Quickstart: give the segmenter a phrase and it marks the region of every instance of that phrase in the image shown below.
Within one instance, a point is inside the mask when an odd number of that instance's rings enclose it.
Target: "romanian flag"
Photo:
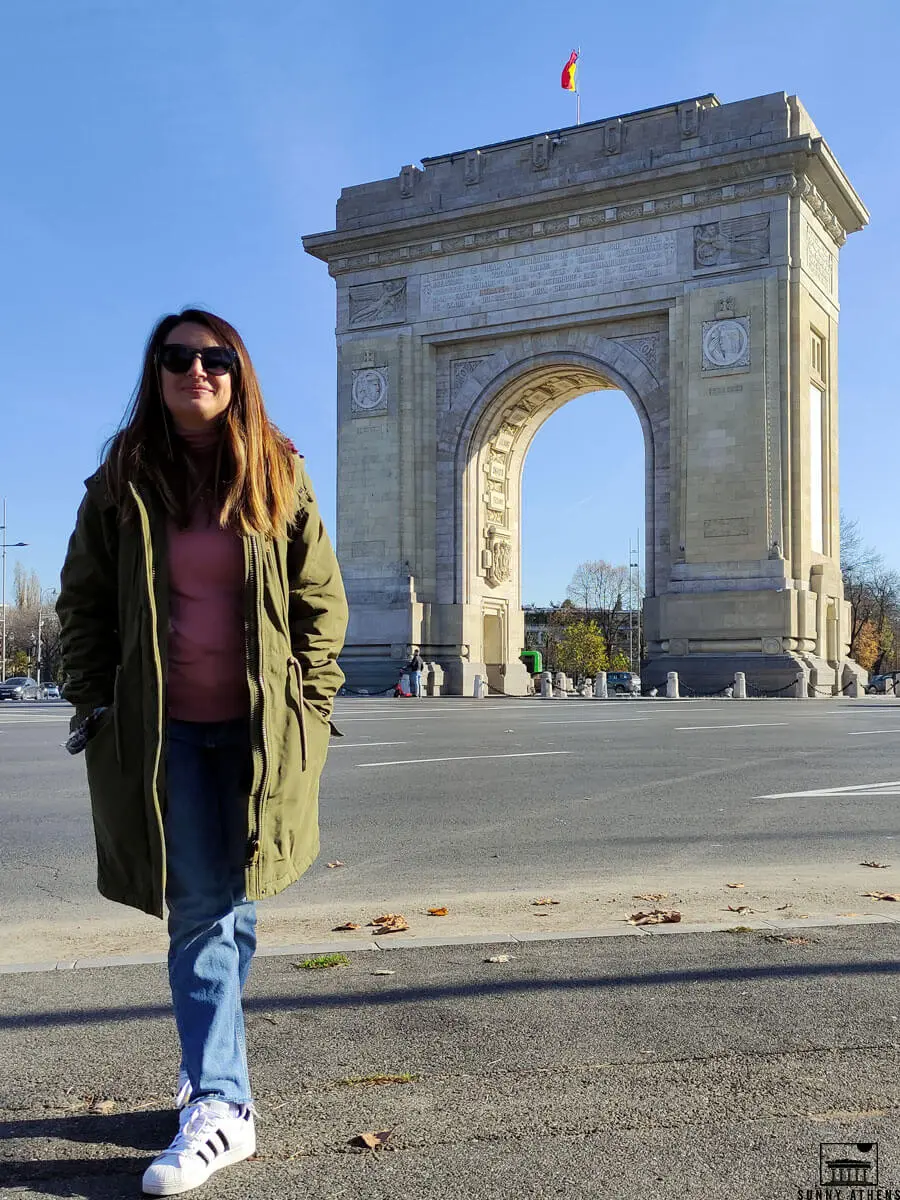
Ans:
[[[576,64],[579,56],[578,51],[573,50],[562,72],[561,79],[561,85],[562,89],[573,92],[576,91]]]

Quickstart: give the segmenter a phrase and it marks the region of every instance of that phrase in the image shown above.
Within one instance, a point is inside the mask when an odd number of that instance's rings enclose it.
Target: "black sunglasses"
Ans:
[[[177,343],[163,345],[159,352],[159,363],[168,371],[175,374],[186,374],[191,368],[195,359],[199,356],[203,370],[208,374],[218,376],[226,375],[238,359],[236,352],[229,347],[207,347],[200,349]]]

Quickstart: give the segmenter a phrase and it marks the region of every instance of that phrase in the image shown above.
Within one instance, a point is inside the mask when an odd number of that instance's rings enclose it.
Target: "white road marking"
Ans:
[[[882,734],[895,734],[900,733],[900,726],[892,729],[871,730],[865,731],[858,731],[846,734],[848,736],[864,736]]]
[[[703,726],[681,727],[676,727],[676,731],[694,731],[711,730],[734,729],[766,727],[787,726],[789,722],[761,722],[757,723],[721,724]]]
[[[401,745],[408,744],[404,741],[385,741],[383,742],[363,742],[357,743],[337,742],[330,747],[330,750],[345,749],[352,749]]]
[[[858,796],[866,796],[870,797],[900,795],[900,781],[888,781],[881,783],[872,783],[852,785],[840,787],[815,789],[785,793],[771,794],[755,797],[759,799],[774,799],[829,796],[854,798]]]
[[[441,757],[358,764],[359,767],[377,767],[413,765],[455,761],[467,761],[481,759],[493,760],[498,759],[567,755],[569,751],[546,751],[542,752],[528,752],[482,755],[473,755]]]

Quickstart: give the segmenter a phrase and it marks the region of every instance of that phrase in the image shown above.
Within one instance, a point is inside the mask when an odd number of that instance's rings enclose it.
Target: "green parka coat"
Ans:
[[[168,563],[165,514],[159,502],[132,487],[136,513],[123,522],[108,493],[102,469],[88,480],[63,569],[58,603],[66,697],[76,706],[73,727],[96,707],[109,706],[85,752],[98,859],[98,888],[105,897],[163,917],[166,882],[165,817],[165,692],[168,615]],[[244,537],[246,666],[249,689],[253,776],[247,811],[246,895],[253,900],[273,896],[296,880],[318,856],[318,786],[329,743],[331,703],[344,678],[336,660],[346,633],[347,605],[339,569],[301,459],[294,458],[298,511],[287,540]]]

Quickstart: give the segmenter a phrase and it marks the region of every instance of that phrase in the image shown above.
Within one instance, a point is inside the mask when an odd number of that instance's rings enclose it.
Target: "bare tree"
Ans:
[[[40,597],[41,589],[39,577],[34,570],[27,572],[21,563],[17,562],[14,568],[14,595],[16,608],[22,609],[37,608],[40,603]]]
[[[629,609],[640,605],[643,594],[643,579],[639,572],[633,581],[634,595],[630,593],[631,580],[628,567],[623,565],[616,566],[603,560],[593,560],[578,565],[567,589],[567,596],[572,605],[580,611],[579,615],[596,623],[611,654],[625,643]]]
[[[900,621],[900,574],[885,565],[883,556],[865,543],[857,520],[848,518],[841,513],[841,561],[845,598],[852,605],[850,655],[855,659],[864,636],[874,636],[878,641],[879,649],[872,668],[876,673],[881,669],[886,655],[896,644],[895,631]]]

